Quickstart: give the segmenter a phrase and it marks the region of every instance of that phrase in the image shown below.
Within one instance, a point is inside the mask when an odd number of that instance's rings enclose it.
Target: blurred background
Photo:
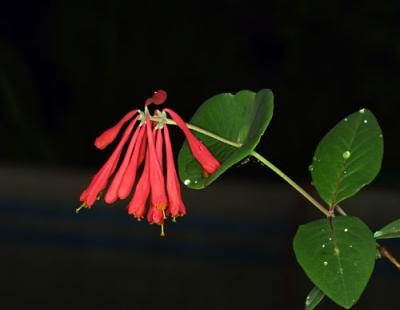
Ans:
[[[189,214],[176,224],[167,226],[167,238],[160,239],[158,228],[134,221],[124,211],[125,203],[109,208],[100,203],[92,210],[75,214],[80,192],[110,153],[97,151],[93,145],[94,138],[132,108],[141,106],[154,90],[162,88],[169,92],[168,105],[188,120],[203,101],[218,93],[271,88],[275,96],[275,115],[257,150],[314,194],[307,169],[316,146],[325,133],[345,116],[364,107],[371,109],[379,120],[385,137],[385,154],[382,172],[373,184],[343,205],[349,213],[362,217],[374,230],[399,217],[400,193],[400,164],[398,159],[400,60],[400,2],[389,0],[377,5],[376,1],[269,1],[259,5],[237,0],[207,2],[63,0],[55,1],[2,0],[0,4],[0,205],[0,264],[2,279],[0,290],[2,308],[15,310],[37,305],[43,309],[154,309],[158,308],[195,309],[301,309],[306,295],[312,287],[295,261],[291,244],[297,226],[320,216],[307,202],[269,171],[254,161],[235,167],[205,191],[182,190]],[[355,309],[376,309],[384,302],[388,309],[400,308],[396,294],[400,278],[397,270],[386,261],[379,261],[372,280]],[[400,257],[400,242],[381,242]],[[325,301],[320,309],[339,309],[331,301]],[[184,138],[173,134],[177,151]]]

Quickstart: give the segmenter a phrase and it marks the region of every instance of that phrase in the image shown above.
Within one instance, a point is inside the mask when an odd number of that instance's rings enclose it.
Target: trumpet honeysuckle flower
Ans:
[[[182,200],[179,181],[176,171],[175,165],[173,157],[173,152],[169,134],[169,130],[167,126],[163,127],[165,144],[166,160],[166,185],[168,197],[169,205],[168,213],[173,217],[174,221],[177,216],[182,216],[186,214],[186,209]]]
[[[203,168],[206,175],[210,175],[214,173],[220,166],[219,162],[204,145],[201,141],[199,141],[189,129],[186,124],[180,116],[176,113],[170,109],[164,109],[163,111],[167,112],[172,118],[176,123],[179,128],[183,131],[185,135],[192,153],[195,158],[200,164]]]
[[[95,146],[100,149],[104,149],[115,140],[124,125],[129,122],[116,148],[111,155],[80,196],[81,205],[76,211],[85,208],[91,208],[103,191],[106,204],[111,204],[119,199],[123,200],[131,196],[127,209],[129,214],[140,220],[144,218],[147,210],[147,222],[161,226],[161,236],[164,236],[164,224],[169,216],[175,221],[176,217],[186,215],[186,209],[181,196],[180,184],[177,174],[169,132],[167,125],[166,111],[185,134],[194,157],[202,167],[206,175],[213,174],[221,165],[203,143],[196,138],[179,115],[170,109],[164,109],[162,113],[157,109],[152,117],[149,111],[150,104],[161,105],[167,100],[167,93],[163,90],[157,90],[150,98],[146,99],[144,111],[133,110],[128,113],[115,125],[101,134],[95,141]]]

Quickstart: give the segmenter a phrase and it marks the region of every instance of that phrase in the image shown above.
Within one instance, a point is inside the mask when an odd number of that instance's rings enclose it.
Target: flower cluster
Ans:
[[[179,115],[170,109],[156,110],[154,116],[150,115],[148,106],[152,104],[159,105],[166,101],[167,94],[164,90],[159,90],[146,100],[144,111],[133,110],[126,114],[116,125],[102,133],[95,141],[95,146],[99,149],[104,149],[115,140],[124,125],[128,123],[117,146],[107,161],[92,179],[88,186],[80,196],[81,206],[75,211],[79,212],[83,208],[91,208],[104,192],[104,201],[110,205],[119,199],[123,200],[131,196],[128,206],[128,213],[139,220],[143,219],[146,213],[147,221],[161,226],[161,236],[164,236],[164,222],[169,215],[174,222],[176,217],[186,215],[186,209],[181,197],[180,184],[177,175],[167,121],[168,114],[179,128],[184,132],[193,155],[202,167],[205,175],[213,174],[220,166],[219,162],[204,145],[201,141],[196,138]],[[125,154],[121,161],[121,155],[124,150]],[[141,173],[140,177],[136,178],[139,171]]]

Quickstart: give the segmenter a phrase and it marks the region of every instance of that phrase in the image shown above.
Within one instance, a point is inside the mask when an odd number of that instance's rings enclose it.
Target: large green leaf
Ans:
[[[310,292],[307,297],[305,303],[305,310],[312,310],[316,308],[318,304],[322,301],[325,296],[325,295],[319,288],[315,286]]]
[[[374,268],[376,252],[375,242],[372,233],[366,225],[359,219],[355,217],[340,217],[331,218],[331,223],[326,219],[317,220],[301,226],[299,228],[294,239],[294,249],[297,260],[307,275],[316,286],[327,296],[339,305],[347,309],[354,305],[360,297],[366,286]]]
[[[400,238],[400,219],[397,220],[392,222],[379,230],[375,232],[374,237],[377,239],[385,239],[396,238]]]
[[[371,182],[376,176],[380,170],[383,154],[383,138],[381,130],[377,121],[373,114],[368,109],[363,109],[350,115],[339,123],[324,136],[317,148],[312,163],[309,167],[312,175],[313,183],[322,199],[330,205],[334,206],[345,199],[350,197],[357,193],[360,189]]]
[[[252,152],[259,142],[272,117],[273,111],[273,95],[271,91],[267,89],[263,89],[256,93],[246,90],[240,91],[234,95],[229,93],[225,93],[217,95],[209,99],[200,106],[191,120],[190,123],[231,141],[243,145],[239,148],[231,146],[199,133],[193,132],[207,147],[221,163],[221,167],[212,175],[207,177],[203,175],[201,167],[192,155],[186,141],[179,152],[178,162],[179,174],[184,184],[194,189],[201,189],[205,187],[215,180],[229,168],[244,159]]]

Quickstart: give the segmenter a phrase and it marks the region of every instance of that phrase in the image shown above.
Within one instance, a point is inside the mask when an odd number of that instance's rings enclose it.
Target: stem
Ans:
[[[399,269],[400,269],[400,262],[384,247],[377,243],[377,248],[381,256],[385,257],[386,258],[394,265]]]
[[[269,161],[257,152],[254,151],[249,154],[256,158],[264,164],[284,180],[318,209],[324,214],[329,217],[333,215],[329,211],[318,202],[302,188],[283,172]],[[186,123],[187,127],[192,130],[200,133],[207,136],[215,139],[221,142],[232,146],[238,148],[242,146],[241,144],[233,142],[201,128],[191,124]],[[153,116],[149,118],[154,121],[163,121],[167,124],[172,125],[177,125],[175,121],[167,118]]]
[[[332,214],[324,207],[318,202],[302,188],[283,172],[269,161],[257,152],[253,151],[251,155],[256,158],[264,164],[284,180],[297,191],[302,195],[311,203],[323,213],[327,216],[330,217]]]
[[[376,243],[376,247],[378,250],[381,257],[385,257],[387,259],[394,265],[399,269],[400,269],[400,262],[384,247],[377,242]],[[336,205],[336,209],[340,215],[341,214],[343,216],[347,216],[347,213],[338,205]]]

